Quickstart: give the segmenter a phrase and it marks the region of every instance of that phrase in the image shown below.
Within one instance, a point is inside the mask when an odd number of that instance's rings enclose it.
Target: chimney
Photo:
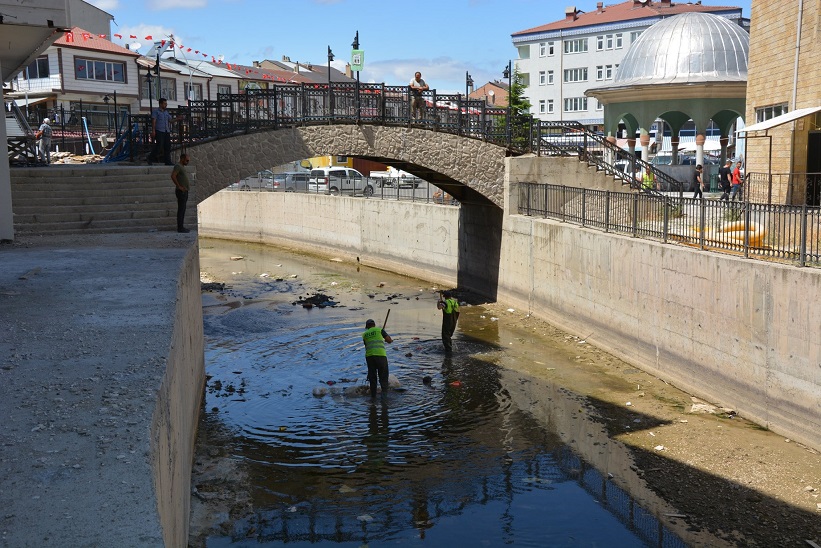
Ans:
[[[282,57],[282,61],[285,62],[290,62],[290,57],[288,56],[283,55]]]
[[[566,14],[565,21],[571,22],[577,20],[579,11],[577,10],[575,6],[570,6],[565,9],[565,16]]]
[[[672,0],[661,0],[661,7],[668,7],[666,8],[672,7]]]
[[[260,62],[258,61],[253,61],[253,67],[255,68],[259,68],[260,66]]]
[[[603,2],[597,2],[597,13],[603,13],[604,11],[604,7]]]

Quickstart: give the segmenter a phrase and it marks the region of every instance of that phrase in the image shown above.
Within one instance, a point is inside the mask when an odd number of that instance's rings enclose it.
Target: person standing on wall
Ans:
[[[366,351],[366,359],[371,397],[375,399],[377,391],[377,379],[381,387],[383,399],[386,395],[389,387],[389,373],[387,356],[384,343],[392,343],[392,339],[388,333],[382,328],[376,327],[374,319],[368,319],[362,336]]]
[[[179,163],[175,165],[171,173],[171,178],[175,186],[175,193],[177,200],[177,231],[180,233],[190,233],[189,229],[185,228],[184,223],[187,202],[189,193],[190,185],[189,177],[185,168],[190,161],[188,153],[181,153]]]
[[[410,81],[409,85],[411,93],[411,118],[417,119],[421,119],[425,118],[426,110],[426,104],[422,92],[429,90],[428,86],[421,76],[421,72],[416,72],[413,79]]]
[[[38,139],[38,153],[39,159],[48,165],[50,164],[50,154],[52,131],[49,118],[44,118],[42,123],[35,134],[36,139]]]
[[[695,168],[693,179],[690,190],[694,192],[693,199],[699,198],[703,199],[702,186],[702,165],[698,164]]]
[[[170,113],[167,109],[167,98],[159,98],[159,107],[152,112],[152,135],[155,145],[149,157],[149,164],[160,161],[169,166],[175,165],[171,160],[171,130],[172,118]],[[161,160],[159,157],[160,153],[162,156]]]
[[[436,307],[442,311],[442,325],[441,332],[442,340],[446,353],[452,352],[452,338],[459,316],[459,305],[457,300],[452,297],[451,291],[444,291],[441,295]]]

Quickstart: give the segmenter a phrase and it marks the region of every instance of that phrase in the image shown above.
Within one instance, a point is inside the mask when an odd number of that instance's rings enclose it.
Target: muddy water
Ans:
[[[192,545],[213,547],[262,545],[427,546],[608,546],[685,545],[586,460],[561,443],[559,435],[514,400],[515,387],[500,364],[513,359],[537,359],[545,368],[566,366],[571,357],[551,352],[548,341],[532,341],[523,348],[511,349],[512,334],[482,305],[463,305],[452,356],[445,356],[439,339],[440,313],[435,309],[436,288],[429,283],[330,260],[298,256],[274,248],[214,240],[201,240],[201,268],[206,278],[227,284],[223,291],[204,292],[207,383],[194,483]],[[361,334],[368,317],[382,324],[390,310],[386,329],[395,340],[388,348],[390,370],[398,386],[373,400],[367,392]],[[328,296],[327,306],[306,308],[294,302],[320,293]],[[560,389],[544,399],[561,403]]]

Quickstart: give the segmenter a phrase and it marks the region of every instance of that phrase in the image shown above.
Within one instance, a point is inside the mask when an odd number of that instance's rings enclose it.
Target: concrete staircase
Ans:
[[[69,165],[53,164],[47,167],[11,169],[11,190],[15,234],[54,234],[135,232],[158,230],[176,230],[176,199],[170,175],[172,168],[165,166],[114,166],[107,164]],[[186,212],[186,227],[196,229],[196,204],[190,196]],[[195,180],[193,172],[190,179]]]

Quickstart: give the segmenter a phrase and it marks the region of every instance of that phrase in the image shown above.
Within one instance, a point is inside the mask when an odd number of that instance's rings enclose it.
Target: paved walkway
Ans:
[[[184,256],[197,237],[195,233],[157,232],[131,234],[26,237],[26,241],[0,244],[0,414],[4,423],[0,436],[0,547],[128,546],[163,546],[150,461],[151,450],[150,427],[155,401],[169,351],[178,276]]]

